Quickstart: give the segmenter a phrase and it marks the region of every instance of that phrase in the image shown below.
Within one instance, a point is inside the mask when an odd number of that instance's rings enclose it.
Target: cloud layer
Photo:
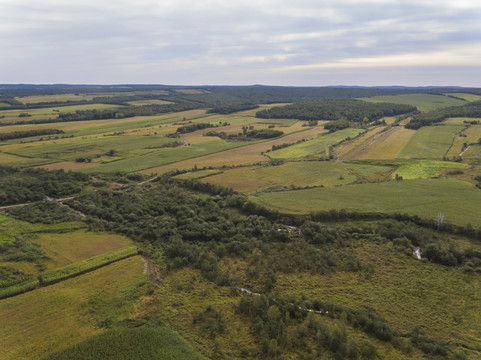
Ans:
[[[152,83],[175,84],[251,84],[258,83],[278,85],[444,85],[481,86],[481,4],[476,0],[403,0],[321,0],[266,0],[262,1],[190,0],[115,0],[45,0],[41,2],[30,0],[2,0],[0,4],[0,83]]]

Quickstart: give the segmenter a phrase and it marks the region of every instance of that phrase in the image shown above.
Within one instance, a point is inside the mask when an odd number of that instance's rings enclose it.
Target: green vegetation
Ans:
[[[422,160],[418,162],[408,163],[401,166],[393,173],[393,178],[399,178],[400,177],[405,180],[412,179],[424,179],[440,177],[441,173],[441,169],[461,169],[467,166],[466,164],[444,161],[426,161]]]
[[[104,359],[121,360],[142,360],[147,359],[170,360],[194,360],[201,359],[179,335],[168,328],[151,325],[141,326],[143,327],[119,329],[113,329],[87,339],[80,343],[66,349],[43,358],[42,360],[96,360],[100,358]]]
[[[434,219],[440,211],[445,214],[447,222],[463,225],[470,224],[480,224],[476,214],[481,198],[481,192],[472,184],[461,181],[449,179],[427,179],[423,180],[394,181],[377,183],[357,184],[348,186],[320,189],[313,189],[283,192],[273,192],[260,194],[251,198],[260,204],[289,213],[306,214],[313,211],[336,209],[344,209],[350,211],[389,213],[402,213],[413,214],[426,218]]]
[[[37,279],[29,279],[7,287],[4,287],[0,288],[0,299],[2,299],[20,294],[24,293],[31,290],[38,288],[39,284],[39,280]]]
[[[462,131],[466,127],[453,125],[454,126],[442,126],[424,127],[418,130],[411,138],[398,155],[398,158],[419,159],[443,159],[451,146],[452,145],[454,136]]]
[[[313,100],[280,107],[275,107],[257,112],[255,117],[262,118],[290,118],[304,120],[330,120],[345,119],[356,122],[369,122],[378,120],[385,116],[391,116],[416,111],[416,108],[408,105],[404,105],[384,103],[370,103],[358,100],[350,99],[325,99],[321,100]]]
[[[13,139],[17,139],[31,137],[46,135],[58,134],[65,133],[61,130],[55,129],[42,129],[40,130],[16,131],[15,132],[7,133],[0,133],[0,141],[8,140]]]
[[[330,134],[318,136],[317,138],[291,146],[287,148],[269,152],[268,157],[275,159],[293,159],[307,157],[312,157],[329,158],[331,154],[329,152],[329,147],[349,138],[355,137],[365,131],[361,129],[344,129]]]
[[[440,122],[448,118],[456,117],[469,118],[481,118],[481,101],[469,103],[463,106],[451,107],[444,109],[433,111],[415,116],[405,127],[413,129],[418,129],[423,126],[428,126],[434,123]]]
[[[401,95],[385,96],[378,96],[367,98],[363,98],[362,100],[375,103],[384,102],[400,104],[411,105],[424,112],[452,106],[460,106],[465,105],[465,101],[460,99],[455,98],[437,94],[399,94]]]
[[[57,269],[45,272],[41,274],[40,279],[42,285],[50,284],[64,280],[73,277],[109,264],[111,263],[137,254],[137,250],[136,247],[130,247],[112,251],[77,263],[76,263]]]
[[[207,111],[209,113],[213,113],[224,114],[224,115],[242,111],[255,109],[259,107],[258,105],[250,104],[225,104],[221,105],[215,106]]]

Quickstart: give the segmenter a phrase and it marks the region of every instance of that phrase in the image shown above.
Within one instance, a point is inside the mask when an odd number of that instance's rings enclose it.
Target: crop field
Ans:
[[[182,174],[174,176],[174,178],[179,179],[199,179],[218,174],[222,173],[222,171],[220,170],[212,169],[208,169],[206,170],[202,170],[189,172]]]
[[[361,179],[367,181],[368,178],[374,181],[385,174],[390,171],[389,167],[366,165],[349,164],[340,162],[308,161],[301,162],[291,162],[275,166],[245,167],[227,170],[220,174],[210,176],[203,180],[211,183],[229,187],[241,192],[268,191],[282,190],[291,186],[303,187],[308,186],[321,186],[328,187],[344,185],[354,182]]]
[[[387,102],[391,103],[411,105],[417,107],[421,111],[429,111],[441,108],[452,106],[460,106],[466,104],[466,102],[462,100],[451,98],[447,96],[426,94],[401,94],[403,95],[385,96],[378,96],[367,98],[362,98],[362,100],[370,102]]]
[[[321,210],[338,209],[366,212],[403,213],[418,215],[425,218],[435,219],[439,212],[444,213],[447,222],[463,225],[469,224],[479,224],[479,204],[481,200],[481,192],[472,184],[458,180],[446,179],[428,179],[424,180],[411,180],[361,184],[321,189],[313,189],[293,191],[264,193],[252,197],[253,200],[263,205],[288,213],[304,214],[309,212]]]
[[[467,151],[466,150],[465,156],[469,156],[480,157],[481,155],[481,146],[479,145],[471,145]]]
[[[125,248],[133,245],[133,241],[121,235],[104,233],[96,233],[88,232],[84,230],[71,232],[66,234],[62,233],[58,234],[54,233],[40,234],[31,241],[39,245],[42,250],[50,257],[45,263],[48,270],[64,266],[115,250]]]
[[[55,350],[59,350],[100,332],[99,324],[107,318],[111,321],[118,321],[127,318],[135,313],[134,301],[135,297],[131,298],[145,282],[145,277],[142,273],[143,269],[143,264],[139,255],[115,263],[86,274],[49,286],[37,289],[37,290],[0,301],[0,316],[2,320],[0,331],[2,342],[0,349],[0,357],[5,360],[31,359]]]
[[[335,150],[339,155],[342,160],[378,159],[392,159],[397,157],[397,155],[404,147],[415,133],[415,130],[406,129],[400,126],[395,126],[387,129],[383,127],[377,127],[372,130],[349,142],[336,146]]]
[[[273,151],[268,154],[269,157],[275,159],[293,159],[307,157],[314,157],[329,158],[329,147],[338,143],[346,139],[355,137],[364,131],[360,129],[350,129],[345,129],[329,134],[318,136],[317,138],[279,150]]]
[[[439,126],[423,127],[416,132],[405,146],[402,151],[400,151],[397,157],[400,158],[428,159],[442,159],[446,154],[451,146],[452,146],[455,135],[461,132],[466,127],[460,125],[458,126],[454,125],[452,126]]]
[[[467,165],[462,163],[443,161],[430,161],[420,160],[422,161],[407,164],[400,166],[393,174],[393,179],[397,176],[401,176],[405,180],[420,179],[424,179],[440,177],[442,169],[461,169],[467,167]]]

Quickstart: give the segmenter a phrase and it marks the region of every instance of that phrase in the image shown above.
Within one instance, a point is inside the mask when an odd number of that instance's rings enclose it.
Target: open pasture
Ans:
[[[272,140],[265,140],[253,143],[237,143],[239,147],[203,156],[193,158],[183,161],[173,162],[169,165],[149,168],[141,172],[144,174],[162,173],[178,169],[192,169],[196,165],[200,168],[209,166],[218,167],[236,165],[246,165],[260,162],[264,162],[269,159],[261,153],[271,150],[273,145],[280,145],[286,143],[294,143],[300,140],[312,138],[325,131],[322,126],[312,127],[301,131],[292,133]]]
[[[135,106],[152,105],[156,105],[171,104],[173,103],[169,101],[154,99],[150,99],[152,100],[143,100],[129,101],[128,104],[131,105]]]
[[[37,289],[30,292],[0,301],[0,316],[2,320],[0,328],[0,335],[2,339],[2,347],[0,347],[0,357],[4,360],[16,360],[37,358],[52,351],[65,348],[72,344],[83,340],[102,331],[99,325],[108,318],[110,322],[122,320],[132,316],[136,310],[134,305],[136,297],[137,289],[145,283],[145,275],[143,275],[143,265],[140,255],[117,262],[83,275],[49,286]]]
[[[421,111],[430,111],[441,108],[452,106],[461,106],[466,104],[466,102],[462,100],[451,98],[447,96],[440,95],[424,94],[403,94],[401,95],[377,96],[366,98],[362,98],[361,100],[372,102],[386,102],[398,104],[402,104],[411,105],[417,107]]]
[[[365,130],[348,128],[336,132],[318,136],[317,138],[281,149],[267,153],[269,157],[275,159],[294,159],[308,157],[312,157],[329,158],[329,147],[338,143],[346,139],[355,137]]]
[[[227,170],[220,174],[214,175],[204,179],[204,181],[232,188],[235,190],[243,192],[251,192],[284,187],[296,186],[300,187],[311,186],[322,186],[326,187],[344,185],[354,182],[362,178],[371,178],[373,181],[384,173],[389,172],[390,167],[350,164],[339,162],[315,161],[303,161],[301,162],[291,162],[275,166],[267,166],[245,167]]]
[[[411,137],[409,141],[399,153],[397,157],[400,158],[425,159],[443,159],[452,145],[455,135],[461,132],[466,127],[461,125],[453,125],[451,126],[445,125],[437,126],[422,127]]]
[[[277,209],[281,212],[303,214],[319,210],[340,209],[363,212],[399,213],[415,214],[425,218],[435,219],[439,212],[445,213],[445,221],[461,225],[471,224],[475,226],[480,226],[479,211],[479,205],[481,201],[481,192],[473,184],[453,179],[427,179],[423,180],[409,180],[375,183],[357,184],[339,187],[310,189],[304,190],[266,193],[252,196],[252,200],[269,207]]]

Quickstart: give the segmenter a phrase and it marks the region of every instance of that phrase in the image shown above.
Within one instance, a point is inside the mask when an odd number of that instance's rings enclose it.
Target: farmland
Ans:
[[[229,87],[98,87],[74,90],[7,90],[1,99],[0,184],[0,318],[0,359],[46,360],[111,358],[120,359],[431,359],[481,359],[480,283],[481,261],[479,206],[481,199],[481,127],[475,101],[481,99],[478,89],[422,89]],[[436,121],[409,128],[410,120],[433,115]],[[448,109],[465,115],[438,117]],[[378,109],[397,111],[386,116]],[[363,101],[391,104],[366,105]]]

